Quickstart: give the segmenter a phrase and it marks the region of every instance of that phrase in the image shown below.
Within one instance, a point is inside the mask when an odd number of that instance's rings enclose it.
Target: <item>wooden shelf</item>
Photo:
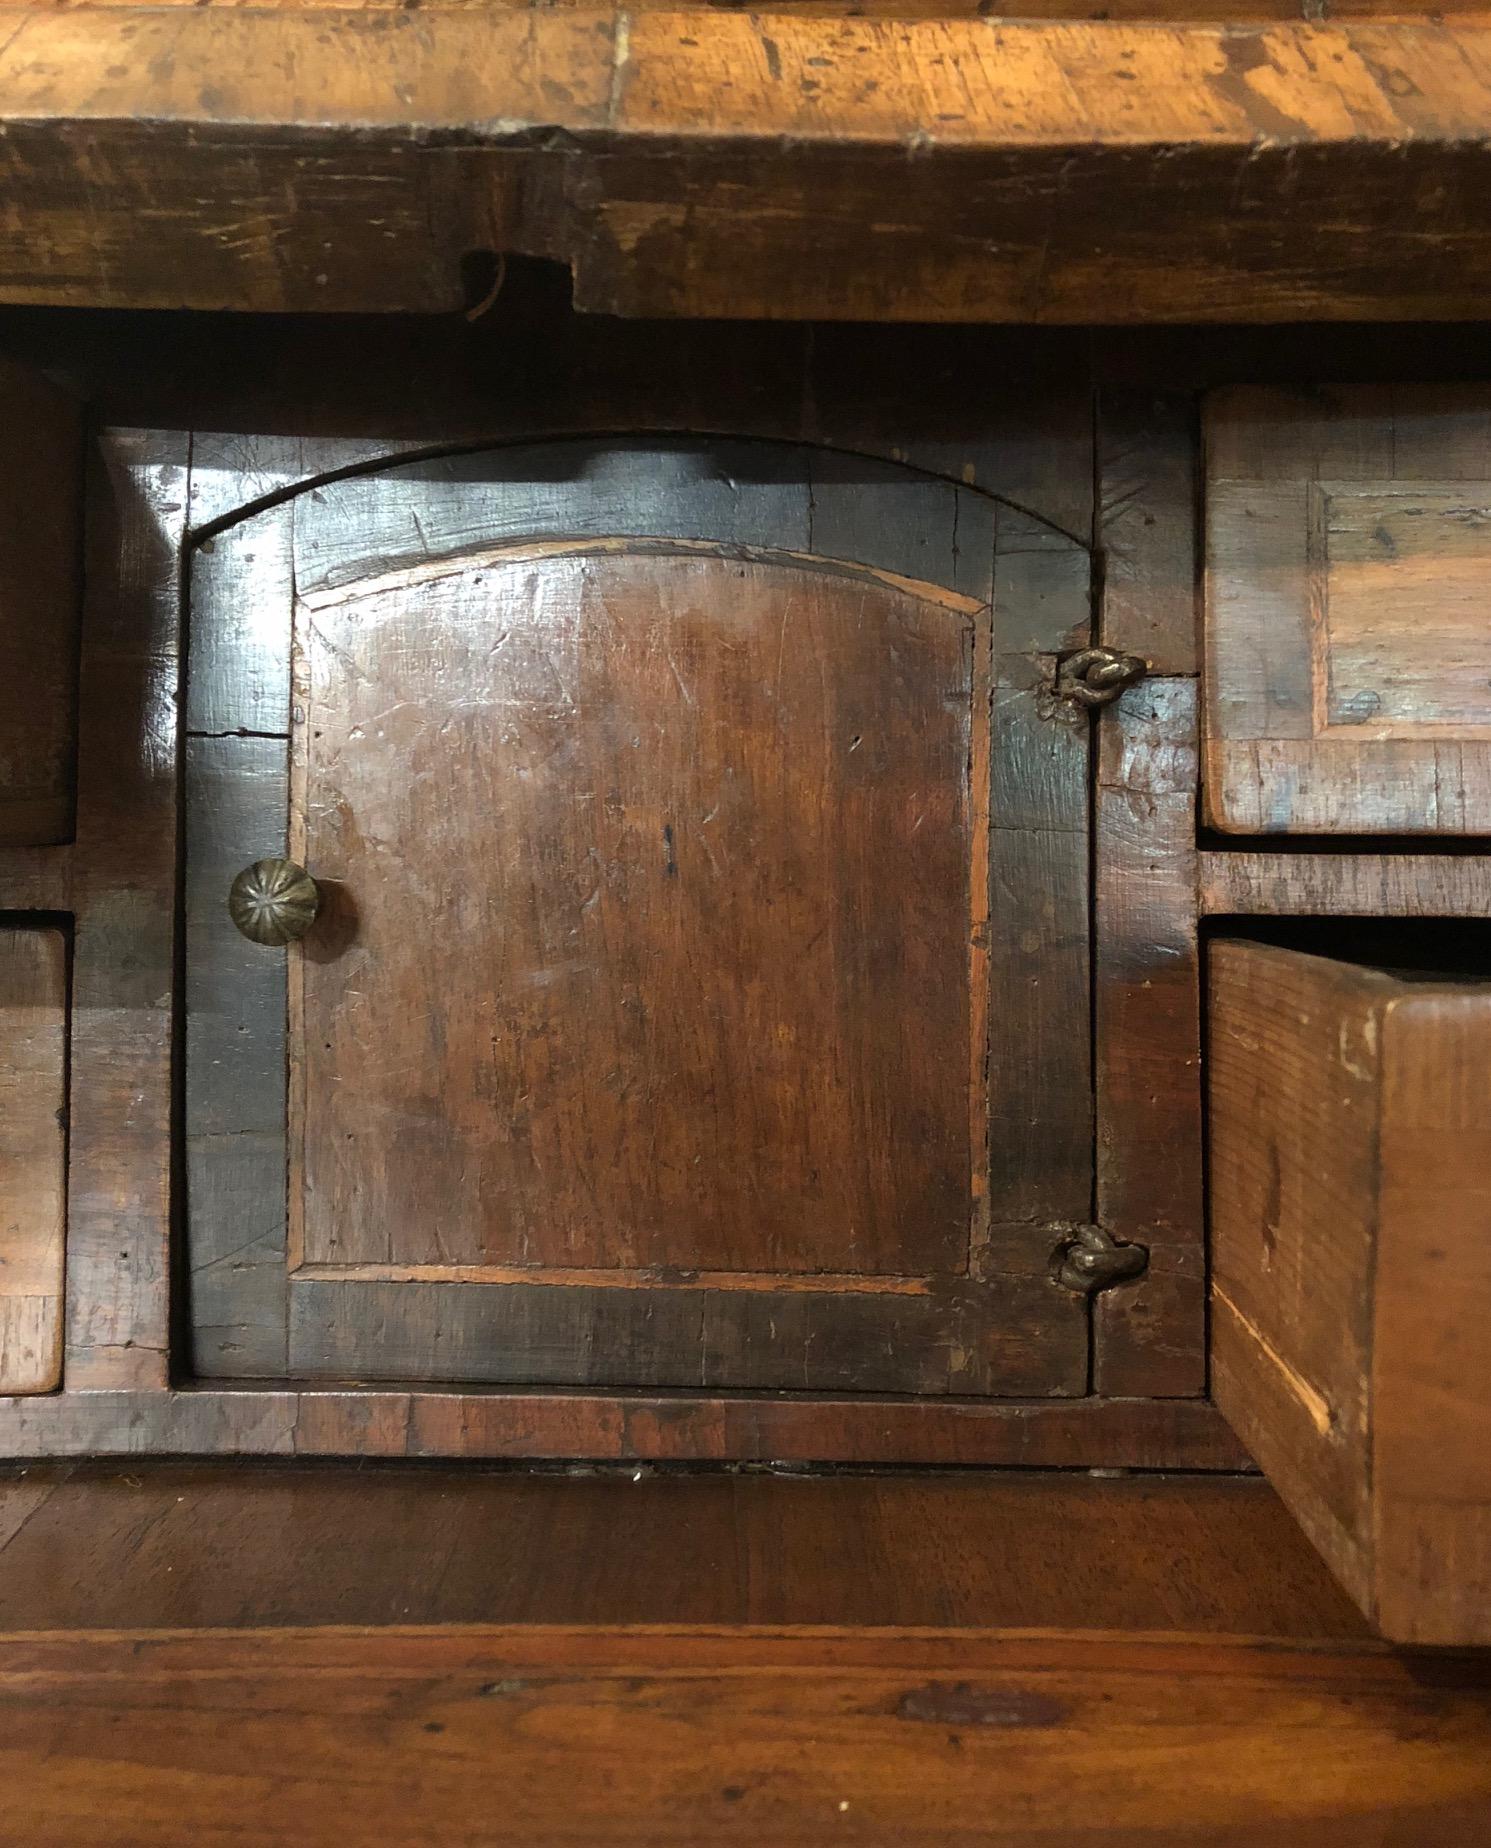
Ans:
[[[1124,1848],[1166,1839],[1259,1848],[1480,1840],[1491,1806],[1491,1660],[1401,1655],[1375,1643],[1264,1483],[1246,1479],[935,1476],[844,1477],[535,1475],[433,1469],[41,1467],[1,1482],[0,1694],[6,1713],[0,1835],[34,1844],[359,1843],[808,1843]]]
[[[493,286],[503,258],[519,252],[567,265],[581,309],[632,316],[1083,323],[1481,318],[1491,273],[1491,237],[1481,205],[1491,173],[1491,32],[1476,23],[1212,24],[849,18],[573,7],[432,10],[0,7],[0,174],[9,208],[0,229],[0,301],[279,310],[454,310]]]
[[[822,1475],[624,1470],[540,1472],[423,1466],[110,1464],[11,1466],[0,1478],[0,1537],[10,1535],[0,1587],[0,1630],[354,1624],[545,1623],[872,1624],[1184,1630],[1321,1639],[1363,1638],[1368,1628],[1260,1478],[964,1472]]]

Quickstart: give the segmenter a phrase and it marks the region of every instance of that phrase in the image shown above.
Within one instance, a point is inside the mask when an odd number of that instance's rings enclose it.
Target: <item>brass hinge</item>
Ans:
[[[1071,1228],[1054,1248],[1051,1262],[1052,1276],[1057,1283],[1079,1294],[1091,1295],[1117,1284],[1132,1281],[1144,1274],[1149,1262],[1149,1248],[1135,1243],[1119,1242],[1099,1226],[1085,1225]]]
[[[1055,700],[1083,710],[1091,710],[1113,702],[1128,688],[1144,677],[1148,664],[1143,658],[1105,647],[1089,647],[1059,660],[1052,696]]]

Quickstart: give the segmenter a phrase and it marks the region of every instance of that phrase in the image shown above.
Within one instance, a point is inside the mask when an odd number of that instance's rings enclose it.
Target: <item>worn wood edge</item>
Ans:
[[[1254,1466],[1213,1405],[1204,1400],[1111,1400],[944,1402],[818,1398],[801,1402],[763,1394],[696,1398],[675,1394],[590,1394],[573,1390],[438,1391],[229,1389],[188,1387],[160,1392],[66,1392],[41,1399],[0,1399],[0,1457],[21,1460],[51,1456],[356,1456],[612,1461],[778,1462],[1240,1471]]]
[[[1491,913],[1491,853],[1475,850],[1468,841],[1464,850],[1451,853],[1377,853],[1203,849],[1198,858],[1199,909],[1203,915],[1300,915],[1382,917],[1418,916],[1484,918]]]
[[[398,11],[113,7],[0,11],[0,157],[15,193],[0,298],[21,302],[316,311],[455,311],[469,304],[459,267],[469,253],[527,255],[567,265],[581,311],[631,316],[1088,324],[1097,299],[1108,322],[1481,317],[1485,298],[1485,231],[1466,204],[1491,158],[1491,35],[1481,22],[1256,25],[753,16],[712,10],[633,14],[606,8]],[[175,210],[160,210],[161,259],[140,253],[134,227],[174,157],[191,161]],[[914,201],[878,250],[855,244],[866,201],[907,185]],[[1383,187],[1417,193],[1412,241],[1355,202]],[[1250,250],[1232,256],[1236,224],[1254,225]],[[979,185],[994,195],[985,219],[969,207]],[[1205,199],[1240,201],[1226,226]],[[837,246],[821,271],[810,261],[826,241]],[[1156,258],[1168,238],[1189,261]],[[1000,244],[983,232],[1019,218]]]
[[[1411,143],[1487,145],[1491,90],[1491,29],[1419,19],[1347,24],[1021,21],[748,15],[701,9],[634,13],[610,6],[394,14],[347,10],[112,6],[51,9],[0,7],[0,120],[20,124],[117,125],[137,133],[165,124],[201,129],[384,130],[409,143],[539,149],[563,157],[622,139],[662,152],[780,143],[917,151],[1084,147],[1237,149],[1281,159],[1300,145],[1399,151]],[[303,57],[308,69],[334,63],[341,87],[287,77]],[[1271,83],[1247,80],[1257,71],[1288,74],[1289,110],[1270,100]],[[863,85],[858,55],[881,58],[894,81]],[[751,79],[722,88],[718,72],[730,63]],[[957,111],[946,108],[947,71],[956,70]],[[1061,81],[1063,71],[1087,74],[1078,90]]]
[[[78,749],[78,836],[72,859],[74,914],[64,1377],[75,1388],[164,1390],[170,1375],[173,1008],[177,842],[181,557],[191,463],[187,432],[100,431],[91,448]]]
[[[374,1658],[385,1676],[423,1677],[437,1664],[455,1668],[498,1651],[515,1663],[561,1671],[567,1661],[618,1674],[645,1665],[689,1678],[705,1665],[861,1672],[908,1662],[961,1675],[987,1669],[1084,1673],[1107,1651],[1140,1673],[1169,1678],[1208,1657],[1208,1672],[1331,1683],[1344,1662],[1354,1665],[1369,1683],[1414,1687],[1410,1655],[1373,1637],[1308,1638],[1153,1629],[1123,1631],[1019,1626],[666,1623],[473,1623],[142,1627],[0,1631],[0,1681],[89,1667],[77,1659],[90,1656],[120,1674],[223,1676],[225,1648],[238,1668],[253,1670],[293,1659],[297,1667],[356,1670]],[[1463,1652],[1467,1684],[1491,1683],[1491,1662],[1480,1652]],[[1453,1665],[1455,1653],[1432,1658]]]
[[[1383,1186],[1379,1193],[1368,1432],[1370,1540],[1373,1583],[1372,1619],[1385,1636],[1401,1645],[1491,1645],[1491,1454],[1445,1458],[1433,1432],[1437,1420],[1486,1413],[1485,1385],[1491,1368],[1473,1361],[1480,1376],[1467,1382],[1452,1362],[1457,1330],[1484,1329],[1488,1300],[1485,1267],[1476,1288],[1473,1252],[1485,1222],[1446,1238],[1445,1227],[1455,1225],[1455,1177],[1479,1167],[1486,1197],[1484,1095],[1462,1090],[1459,1110],[1445,1123],[1441,1112],[1454,1087],[1435,1086],[1448,1160],[1434,1162],[1442,1190]],[[1484,1072],[1491,1049],[1491,991],[1469,997],[1464,985],[1397,984],[1376,1015],[1382,1045],[1378,1127],[1386,1151],[1396,1133],[1395,1068],[1415,1038],[1429,1038],[1437,1076],[1462,1061],[1461,1070]],[[1470,1254],[1471,1279],[1463,1275]]]
[[[1204,1113],[1201,1049],[1203,998],[1197,935],[1195,822],[1197,687],[1190,677],[1160,677],[1131,689],[1100,718],[1094,790],[1094,1000],[1098,1219],[1106,1231],[1149,1249],[1149,1271],[1134,1282],[1098,1293],[1093,1300],[1093,1378],[1099,1393],[1186,1396],[1207,1391],[1206,1248],[1202,1168]]]
[[[8,966],[3,977],[6,1006],[0,1010],[0,1053],[8,1056],[15,1099],[21,1134],[8,1139],[5,1182],[19,1191],[21,1200],[14,1210],[0,1206],[0,1387],[6,1394],[27,1395],[52,1392],[61,1384],[65,1287],[67,1047],[69,1031],[69,944],[64,930],[48,923],[0,931],[0,954]]]

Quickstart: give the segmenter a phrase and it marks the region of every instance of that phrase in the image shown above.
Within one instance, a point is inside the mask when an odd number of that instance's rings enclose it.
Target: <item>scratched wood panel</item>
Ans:
[[[1217,1401],[1347,1589],[1392,1639],[1465,1645],[1491,1642],[1491,1375],[1480,1335],[1491,1294],[1487,1231],[1491,1218],[1491,1154],[1480,1097],[1491,1040],[1491,995],[1478,983],[1408,978],[1283,949],[1223,940],[1211,950],[1212,1377]]]
[[[17,1394],[55,1390],[61,1378],[65,1215],[65,1126],[67,944],[56,929],[0,927],[0,1392]]]
[[[206,1836],[329,1844],[367,1838],[406,1848],[434,1839],[557,1848],[560,1843],[800,1843],[824,1838],[922,1848],[977,1841],[993,1848],[1140,1848],[1166,1838],[1232,1848],[1352,1848],[1358,1843],[1474,1841],[1491,1804],[1491,1690],[1484,1661],[1403,1656],[1366,1641],[1261,1644],[1241,1637],[1035,1632],[529,1625],[422,1629],[33,1635],[7,1638],[3,1670],[8,1778],[0,1789],[0,1824],[18,1839],[75,1848],[119,1840],[120,1822],[161,1848],[191,1848]],[[223,1817],[223,1783],[253,1795],[253,1817]],[[504,1767],[500,1797],[480,1776],[494,1762]],[[1145,1748],[1144,1776],[1133,1775],[1136,1736]]]
[[[1229,23],[1268,20],[1309,20],[1317,17],[1303,0],[1103,0],[1001,0],[992,6],[988,0],[778,0],[771,13],[792,18],[877,18],[907,19],[1008,18],[1015,20],[1127,20],[1184,24],[1210,20]],[[233,8],[251,5],[287,11],[384,11],[400,9],[405,0],[156,0],[159,5]],[[432,13],[464,10],[546,10],[558,6],[591,4],[593,0],[426,0],[422,9]],[[1335,0],[1331,18],[1417,19],[1425,14],[1402,0]],[[21,4],[44,10],[67,10],[79,6],[137,7],[140,0],[21,0]],[[1435,10],[1435,18],[1485,15],[1484,0],[1447,0]],[[627,12],[678,12],[677,0],[634,0]]]
[[[1491,637],[1483,614],[1491,577],[1491,396],[1483,386],[1460,390],[1377,387],[1303,395],[1247,390],[1217,395],[1208,411],[1207,810],[1212,825],[1234,832],[1480,834],[1491,830]]]
[[[1128,690],[1100,721],[1096,786],[1095,969],[1098,1222],[1116,1238],[1146,1246],[1150,1261],[1143,1277],[1099,1294],[1094,1303],[1094,1384],[1102,1392],[1139,1395],[1201,1393],[1206,1385],[1206,1289],[1202,1173],[1201,1007],[1196,897],[1196,690],[1191,680],[1165,677]]]
[[[816,968],[813,932],[804,928],[793,959],[773,958],[769,982],[744,995],[739,1023],[727,1008],[701,1037],[697,1010],[657,1038],[656,1009],[644,1009],[640,1039],[623,1013],[621,1053],[629,1033],[648,1058],[659,1044],[687,1054],[700,1081],[719,1064],[707,1051],[721,1035],[733,1046],[759,1036],[762,1002],[784,983],[801,983],[786,1017],[805,1046],[845,1033],[897,1075],[878,1103],[851,1078],[842,1105],[855,1127],[836,1158],[799,1085],[778,1086],[771,1110],[748,1117],[753,1152],[787,1126],[785,1161],[687,1160],[633,1169],[630,1184],[646,1198],[633,1223],[595,1206],[627,1171],[610,1157],[590,1170],[606,1184],[585,1189],[585,1161],[551,1161],[539,1121],[538,1166],[527,1165],[528,1203],[511,1175],[465,1190],[465,1162],[459,1210],[430,1210],[431,1150],[415,1148],[407,1132],[418,1113],[403,1109],[398,1132],[383,1139],[385,1167],[417,1179],[414,1196],[386,1206],[336,1190],[336,1174],[362,1190],[377,1164],[349,1159],[345,1136],[335,1132],[312,1139],[329,1161],[317,1244],[315,1187],[292,1180],[289,1198],[299,1237],[292,1236],[291,1370],[388,1378],[517,1379],[699,1384],[701,1363],[716,1377],[811,1390],[907,1390],[933,1392],[1081,1391],[1085,1383],[1084,1305],[1050,1282],[1048,1214],[1025,1225],[1015,1246],[995,1251],[980,1230],[990,1223],[984,1118],[984,967],[994,945],[1013,954],[1014,932],[991,939],[972,908],[983,900],[980,764],[989,757],[973,719],[985,708],[972,689],[989,668],[980,658],[979,611],[989,604],[994,548],[991,503],[951,484],[863,457],[720,442],[672,447],[595,439],[497,452],[420,459],[329,483],[241,524],[220,528],[198,552],[193,574],[193,641],[187,697],[189,724],[229,734],[192,739],[188,831],[200,820],[204,874],[188,866],[188,944],[199,942],[204,960],[193,975],[207,998],[217,979],[209,946],[221,933],[212,886],[230,868],[221,801],[212,796],[207,764],[277,748],[288,635],[287,531],[292,535],[294,583],[302,598],[303,641],[343,623],[343,661],[327,646],[321,656],[338,711],[326,725],[326,686],[313,698],[315,645],[301,653],[300,738],[305,747],[294,840],[318,866],[342,916],[335,942],[323,931],[292,964],[300,981],[330,997],[342,982],[359,991],[352,1008],[325,1003],[326,1033],[291,1036],[314,1056],[296,1063],[292,1118],[336,1108],[338,1092],[311,1070],[317,1056],[338,1070],[358,1069],[373,1088],[389,1036],[364,1037],[355,1056],[337,1041],[353,1013],[366,1013],[366,985],[351,964],[371,954],[378,914],[338,862],[338,832],[349,815],[359,818],[354,852],[360,851],[370,790],[335,786],[362,762],[371,776],[378,762],[368,728],[387,727],[389,706],[407,720],[417,701],[375,699],[360,721],[348,701],[345,658],[369,648],[368,662],[409,665],[410,650],[385,646],[364,619],[372,607],[397,626],[417,604],[425,574],[443,595],[482,576],[484,597],[502,570],[480,548],[537,541],[537,548],[512,568],[546,576],[606,603],[606,576],[646,583],[654,603],[661,573],[674,573],[683,587],[670,602],[673,628],[707,605],[712,634],[737,598],[723,656],[652,617],[656,649],[634,640],[638,667],[631,692],[606,680],[601,639],[579,651],[596,675],[583,709],[626,717],[627,701],[660,700],[645,729],[680,754],[675,775],[623,755],[601,781],[617,788],[636,775],[660,777],[669,790],[732,735],[765,735],[792,718],[782,690],[795,686],[797,702],[893,699],[910,712],[920,650],[937,696],[909,730],[857,721],[845,732],[845,760],[869,800],[864,819],[813,858],[829,864],[845,838],[868,850],[882,815],[906,830],[911,867],[919,851],[918,808],[893,797],[897,760],[927,760],[904,788],[941,792],[954,833],[939,827],[943,873],[904,882],[919,915],[891,928],[885,920],[887,881],[874,878],[852,907],[830,903],[826,915],[879,920],[830,943],[832,963]],[[206,1001],[203,1020],[188,1026],[188,1095],[206,1133],[194,1147],[192,1221],[205,1212],[193,1259],[205,1265],[193,1311],[198,1359],[208,1373],[273,1371],[268,1293],[263,1308],[232,1305],[232,1274],[247,1262],[272,1294],[276,1235],[242,1221],[258,1176],[268,1184],[280,1155],[268,1123],[219,1125],[212,1073],[231,1069],[211,1048],[231,1054],[236,1034],[218,1035],[213,1021],[264,1019],[258,1050],[247,1049],[250,1069],[275,1067],[274,1001],[253,1009],[227,992],[225,1006]],[[1005,608],[1012,645],[1059,647],[1086,622],[1086,562],[1080,547],[1028,518],[1012,527]],[[207,439],[199,446],[194,508],[219,523],[232,509],[232,470],[240,467],[248,496],[276,494],[320,459],[322,446]],[[688,861],[725,896],[684,930],[685,997],[723,945],[741,945],[730,933],[731,886],[701,855],[716,837],[697,842],[679,826],[669,842],[661,816],[645,855],[637,838],[637,876],[653,865],[665,905],[675,904]],[[784,904],[810,918],[815,871],[773,866],[774,840],[821,829],[839,801],[811,801],[800,820],[771,828],[737,795],[731,815],[766,900],[748,907],[754,928]],[[451,896],[468,867],[503,864],[500,842],[482,849],[477,834],[522,811],[523,779],[504,774],[499,801],[438,803],[469,836],[463,853],[439,871]],[[571,1089],[576,1108],[560,1109],[564,1094],[552,1050],[526,1089],[536,1112],[596,1145],[590,1085]],[[1062,1095],[1066,1043],[1044,1039],[1003,1062],[1027,1086]],[[923,1104],[905,1107],[906,1020],[943,1040]],[[874,1003],[825,1010],[825,998],[859,966],[872,973],[883,1021],[902,1023],[876,1040]],[[786,750],[766,785],[785,799],[820,775],[809,752]],[[773,573],[792,584],[791,608],[813,619],[782,634],[782,623],[749,613],[768,604]],[[620,1084],[615,1153],[624,1153],[645,1127],[649,1149],[665,1126],[655,1108],[628,1130],[628,1085]],[[517,1045],[560,1047],[599,1027],[601,1011],[587,1003],[564,1033],[519,1034]],[[448,1013],[455,1043],[495,995],[522,984],[491,983],[482,957],[469,957],[488,999]],[[895,964],[910,943],[925,1000],[892,1009]],[[1091,1193],[1091,1102],[1073,1118],[1080,1191]],[[794,1174],[810,1176],[817,1208],[775,1206],[769,1188]],[[553,759],[551,794],[531,797],[552,804],[589,747],[584,737]],[[564,723],[565,701],[548,683],[523,695],[549,726]],[[543,852],[504,856],[511,865],[536,865],[555,878],[563,861],[546,823]],[[1081,771],[1064,782],[1067,827],[1086,827]],[[492,1120],[476,1061],[470,1064],[473,1136]],[[431,762],[435,778],[470,775],[473,753],[450,750]],[[807,668],[830,631],[841,636],[829,682]],[[541,1016],[574,1004],[563,983],[528,997]],[[750,718],[757,682],[778,684],[778,714]],[[939,925],[925,910],[938,883],[961,896]],[[605,967],[628,949],[619,925],[596,938]],[[694,712],[712,707],[732,714],[727,726],[699,731]],[[671,1234],[654,1198],[660,1179],[675,1190]],[[449,649],[432,651],[432,673],[461,681]],[[848,601],[838,628],[817,592],[822,585]],[[605,542],[589,550],[542,536],[592,532]],[[524,939],[504,922],[497,954],[516,956]],[[1072,756],[1077,733],[1061,728],[1059,741],[1073,766],[1085,764],[1085,746]],[[837,739],[838,720],[826,709],[807,729]],[[905,1206],[868,1214],[876,1187]],[[557,1288],[533,1287],[535,1261],[553,1271]],[[615,621],[613,635],[642,637],[646,624]],[[702,576],[725,570],[720,590],[703,597]],[[365,1131],[366,1096],[354,1108],[353,1141]],[[979,1278],[965,1276],[975,1241],[982,1255]],[[373,891],[387,888],[388,861],[378,859]],[[1035,685],[1009,691],[1034,711]],[[221,971],[229,971],[241,953],[223,944]],[[644,728],[612,725],[624,746]],[[885,1143],[882,1155],[866,1164],[855,1152]],[[241,1158],[229,1173],[224,1129]],[[627,1282],[623,1302],[607,1302],[615,1281]],[[714,690],[708,674],[717,666],[731,683]],[[720,535],[737,551],[730,561],[717,556]],[[408,1008],[409,1021],[431,1020],[431,1008]],[[388,781],[375,775],[380,803],[390,801]],[[1073,869],[1085,863],[1085,849],[1073,839]],[[326,455],[334,468],[357,460],[340,452]],[[219,633],[209,633],[219,604],[227,618]],[[500,905],[479,915],[511,917],[513,906]],[[644,977],[656,959],[650,952],[636,967]],[[517,701],[497,701],[508,723]],[[306,830],[326,827],[312,851]],[[428,1055],[420,1055],[412,1069],[433,1071]],[[469,723],[483,722],[468,695]],[[793,1056],[790,1044],[773,1055],[778,1063]],[[750,667],[752,646],[761,657],[759,674]],[[400,779],[417,792],[424,776]],[[418,945],[397,952],[417,959]],[[530,647],[530,668],[543,666]]]
[[[1210,914],[1452,918],[1481,918],[1491,915],[1491,861],[1483,854],[1253,852],[1227,848],[1199,854],[1200,910]]]
[[[1094,1476],[1082,1471],[993,1470],[793,1472],[470,1469],[458,1464],[305,1467],[284,1459],[253,1467],[163,1460],[135,1473],[114,1462],[0,1465],[0,1532],[9,1535],[0,1587],[0,1631],[179,1627],[186,1585],[193,1625],[213,1628],[500,1623],[826,1624],[1154,1630],[1337,1641],[1366,1638],[1370,1630],[1267,1484],[1256,1475]],[[294,1546],[265,1545],[265,1535],[295,1534]]]
[[[175,976],[178,709],[181,637],[181,566],[189,472],[189,441],[184,433],[104,432],[92,457],[80,700],[79,821],[72,874],[75,913],[65,1372],[70,1388],[164,1388],[169,1368],[172,1180],[173,987]]]
[[[1112,387],[1099,392],[1097,428],[1097,542],[1102,564],[1101,639],[1107,646],[1144,658],[1152,675],[1185,675],[1197,671],[1197,565],[1198,475],[1196,407],[1192,396]]]
[[[8,1457],[123,1456],[430,1457],[631,1462],[772,1462],[1017,1466],[1027,1468],[1236,1471],[1251,1468],[1247,1454],[1211,1403],[1199,1400],[1120,1401],[1088,1398],[969,1398],[734,1393],[390,1389],[343,1385],[287,1390],[209,1385],[181,1389],[41,1395],[0,1400]]]
[[[384,9],[171,8],[6,9],[0,72],[7,103],[0,157],[10,213],[0,233],[0,289],[12,301],[305,310],[452,310],[470,298],[461,263],[473,252],[514,251],[563,263],[585,310],[624,315],[1035,322],[1481,318],[1491,259],[1491,235],[1476,205],[1486,186],[1487,66],[1478,19],[1149,24],[1145,22],[774,16],[597,8],[433,9],[416,21]]]
[[[304,1193],[304,1263],[368,1264],[913,1276],[953,1271],[966,1261],[970,1216],[969,1031],[985,950],[969,955],[971,851],[986,822],[970,798],[975,633],[970,604],[948,607],[874,579],[777,560],[613,549],[508,558],[501,553],[300,604],[296,856],[353,897],[356,941],[343,957],[296,959],[293,1022],[303,1114],[290,1133]]]

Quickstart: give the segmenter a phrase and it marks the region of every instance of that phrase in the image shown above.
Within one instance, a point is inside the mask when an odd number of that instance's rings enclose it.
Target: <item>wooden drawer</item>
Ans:
[[[1404,976],[1258,944],[1223,940],[1211,952],[1212,1365],[1214,1397],[1339,1577],[1389,1638],[1424,1643],[1491,1644],[1491,1116],[1485,1107],[1491,1060],[1491,985]]]
[[[67,947],[63,933],[55,929],[0,926],[0,1394],[29,1394],[53,1389],[60,1381],[64,1250],[64,1182]]]
[[[1213,827],[1243,833],[1476,835],[1491,832],[1491,386],[1337,388],[1306,393],[1242,389],[1214,396],[1206,417],[1205,814]]]

